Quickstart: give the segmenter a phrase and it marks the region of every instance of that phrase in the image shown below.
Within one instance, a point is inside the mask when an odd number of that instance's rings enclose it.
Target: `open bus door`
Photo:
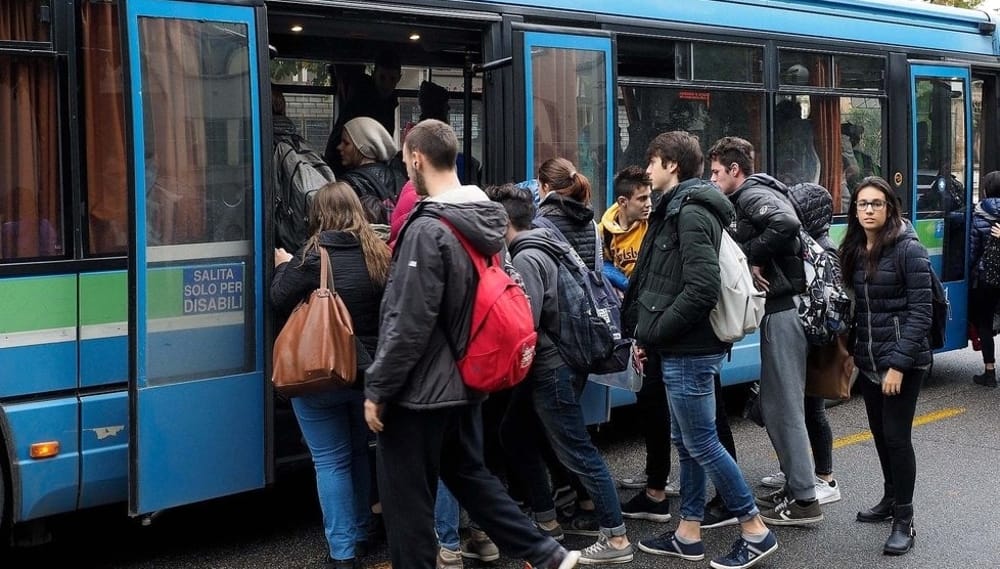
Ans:
[[[514,34],[514,61],[515,79],[523,88],[523,136],[519,142],[523,147],[525,179],[537,178],[537,168],[548,159],[560,157],[570,160],[590,181],[595,215],[598,220],[610,203],[616,136],[612,38],[608,35],[580,35],[517,30]],[[619,391],[623,397],[634,397],[631,393],[588,382],[581,397],[586,423],[591,424],[606,422],[610,417],[612,391]]]
[[[908,214],[922,243],[927,247],[933,267],[942,281],[951,306],[951,317],[948,323],[945,350],[963,348],[967,345],[968,244],[972,205],[973,173],[972,93],[968,66],[910,63],[911,115],[911,182]]]
[[[257,28],[255,8],[159,0],[130,0],[126,5],[127,82],[131,92],[128,131],[134,162],[131,166],[129,286],[130,437],[129,446],[129,510],[138,515],[265,486],[266,475],[266,406],[269,386],[264,377],[262,317],[263,272],[261,138]]]

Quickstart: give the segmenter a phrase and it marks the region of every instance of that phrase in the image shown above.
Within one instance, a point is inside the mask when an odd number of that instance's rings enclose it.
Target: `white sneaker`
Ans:
[[[772,488],[780,489],[785,487],[786,482],[785,473],[779,471],[769,476],[764,476],[761,480],[761,485]]]
[[[832,480],[828,483],[817,476],[815,486],[816,497],[821,505],[832,503],[841,500],[841,494],[839,486],[836,480]]]
[[[676,497],[680,496],[679,482],[673,481],[668,481],[664,489],[665,495],[669,497]]]

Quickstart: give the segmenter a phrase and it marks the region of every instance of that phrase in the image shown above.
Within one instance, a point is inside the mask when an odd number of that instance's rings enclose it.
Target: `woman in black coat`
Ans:
[[[873,435],[884,479],[884,495],[878,504],[856,516],[858,521],[871,523],[892,520],[892,530],[883,550],[885,554],[902,555],[912,547],[915,535],[912,502],[916,473],[915,456],[911,439],[912,423],[921,384],[933,360],[928,339],[932,322],[932,271],[927,251],[901,216],[899,202],[887,182],[879,177],[868,177],[863,180],[852,197],[847,231],[840,252],[845,281],[855,293],[853,354],[865,402],[870,429]]]
[[[981,279],[983,270],[982,263],[986,245],[1000,230],[1000,171],[993,171],[984,176],[982,182],[983,199],[977,204],[973,214],[970,244],[970,272],[969,313],[981,342],[981,352],[984,365],[984,372],[973,377],[974,383],[988,387],[997,387],[995,364],[995,349],[993,323],[994,317],[1000,298],[1000,289],[992,287]]]
[[[312,236],[294,257],[283,249],[275,250],[275,272],[270,291],[271,301],[282,320],[320,285],[320,246],[329,252],[333,279],[329,286],[337,291],[351,316],[355,334],[363,346],[358,353],[359,370],[371,362],[378,334],[379,308],[390,265],[389,249],[366,223],[359,198],[347,183],[335,182],[325,186],[315,194],[310,213],[310,228]],[[352,569],[357,566],[355,547],[365,542],[369,516],[368,499],[370,480],[367,452],[368,430],[364,420],[362,391],[355,389],[341,389],[294,397],[290,400],[296,417],[313,459],[329,554],[328,567],[339,569]]]

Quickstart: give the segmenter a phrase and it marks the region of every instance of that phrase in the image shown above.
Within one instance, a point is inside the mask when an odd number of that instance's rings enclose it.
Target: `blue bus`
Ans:
[[[0,525],[26,528],[56,514],[126,501],[133,517],[267,486],[284,465],[308,459],[286,402],[272,394],[268,374],[273,325],[265,299],[272,267],[272,88],[285,96],[286,114],[313,146],[323,149],[343,95],[329,69],[349,65],[371,66],[378,52],[391,49],[403,63],[396,91],[395,136],[418,118],[420,82],[433,81],[449,90],[451,122],[488,183],[531,179],[537,164],[553,155],[569,158],[595,183],[595,209],[604,210],[613,173],[627,164],[645,164],[645,146],[657,132],[674,129],[694,131],[706,146],[723,135],[742,135],[757,147],[756,166],[789,182],[814,181],[831,191],[841,232],[847,200],[862,175],[878,173],[892,182],[942,278],[953,306],[946,351],[965,347],[969,219],[981,173],[1000,168],[997,136],[1000,77],[996,24],[987,13],[884,0],[690,0],[683,2],[571,0],[6,0],[0,4]],[[758,369],[756,337],[737,344],[722,376],[727,385],[754,380]],[[631,396],[594,385],[586,393],[591,422],[607,421],[609,409]]]

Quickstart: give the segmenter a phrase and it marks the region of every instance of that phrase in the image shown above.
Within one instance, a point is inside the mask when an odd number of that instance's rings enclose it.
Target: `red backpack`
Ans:
[[[444,223],[454,234],[472,261],[478,275],[478,282],[475,293],[468,344],[456,363],[467,387],[486,392],[493,392],[509,388],[519,383],[526,377],[534,359],[537,336],[528,299],[523,290],[504,269],[502,260],[499,254],[493,256],[487,266],[487,259],[477,251],[461,232],[442,219]]]

